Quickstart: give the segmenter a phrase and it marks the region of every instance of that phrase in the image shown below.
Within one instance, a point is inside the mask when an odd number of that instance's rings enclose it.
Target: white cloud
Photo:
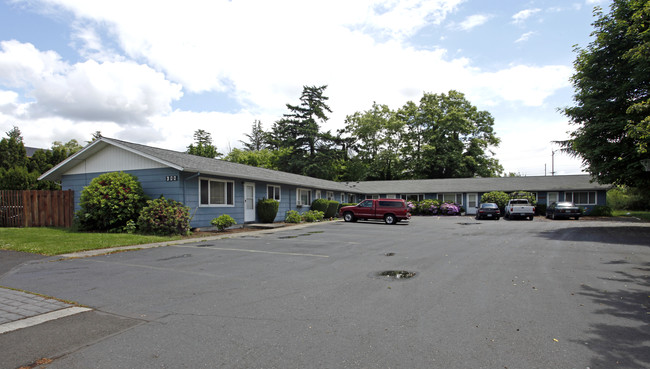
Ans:
[[[458,25],[461,30],[468,31],[476,27],[484,24],[488,21],[490,17],[488,15],[478,14],[477,15],[473,15],[468,17],[462,22]]]
[[[531,36],[535,34],[536,33],[532,31],[522,34],[516,41],[515,39],[515,43],[519,43],[528,41]]]
[[[494,71],[481,70],[471,59],[450,56],[443,48],[415,49],[407,41],[424,28],[444,24],[464,0],[376,0],[309,2],[303,0],[271,1],[264,0],[155,2],[155,13],[151,2],[119,0],[108,2],[92,2],[85,0],[42,0],[73,13],[72,43],[84,59],[78,63],[65,62],[56,52],[37,50],[34,46],[13,41],[0,52],[0,89],[27,91],[19,96],[0,94],[0,129],[10,130],[13,121],[40,140],[48,130],[56,140],[89,140],[92,132],[100,130],[104,135],[182,151],[193,141],[192,134],[197,129],[208,130],[222,153],[229,146],[236,147],[255,119],[260,119],[267,129],[286,112],[285,104],[298,102],[303,85],[328,85],[329,104],[334,112],[323,129],[333,131],[343,126],[345,115],[370,108],[373,100],[396,109],[409,100],[418,100],[423,92],[442,93],[454,89],[465,93],[470,101],[481,109],[502,105],[543,106],[555,92],[568,86],[570,66],[535,66],[519,63]],[[170,111],[170,104],[181,96],[181,89],[187,93],[221,92],[240,102],[241,110],[235,113]],[[468,31],[488,21],[488,15],[473,15],[460,24]],[[514,15],[513,20],[522,22],[540,9],[529,9]]]
[[[551,66],[537,67],[521,65],[516,65],[509,68],[492,73],[486,73],[476,76],[478,85],[484,87],[483,88],[476,100],[482,100],[481,96],[493,97],[498,99],[486,102],[489,104],[494,104],[506,101],[511,102],[518,102],[528,106],[534,107],[543,105],[546,99],[560,89],[570,86],[569,79],[572,73],[572,69],[567,66]]]
[[[520,11],[512,16],[513,22],[517,24],[521,24],[522,23],[527,19],[536,13],[540,12],[542,10],[538,8],[533,8],[535,9],[527,9]]]
[[[181,97],[181,87],[166,80],[164,76],[145,65],[140,65],[133,62],[111,62],[99,63],[92,60],[72,65],[62,62],[60,56],[52,51],[40,52],[33,45],[20,43],[16,41],[0,42],[0,82],[8,87],[19,88],[25,91],[25,95],[33,99],[25,114],[35,118],[51,116],[59,116],[75,120],[102,121],[114,121],[120,123],[145,123],[150,116],[168,113],[172,101]]]

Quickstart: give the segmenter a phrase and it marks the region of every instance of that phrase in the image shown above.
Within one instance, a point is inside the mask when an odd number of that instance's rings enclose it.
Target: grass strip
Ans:
[[[614,210],[613,212],[613,216],[619,217],[634,217],[642,219],[648,221],[650,221],[650,211],[638,211],[618,210]]]
[[[77,232],[62,228],[55,228],[43,227],[41,228],[0,228],[0,249],[33,253],[45,255],[56,255],[74,252],[107,248],[122,246],[136,245],[169,241],[181,239],[181,236],[171,236],[173,237],[116,233],[97,233]]]

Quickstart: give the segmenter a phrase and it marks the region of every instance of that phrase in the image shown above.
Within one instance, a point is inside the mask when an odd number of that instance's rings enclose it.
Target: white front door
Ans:
[[[467,203],[466,214],[470,215],[471,214],[476,214],[477,208],[479,204],[478,203],[478,194],[476,193],[468,193],[467,196]]]
[[[255,185],[252,183],[244,183],[244,222],[255,222]]]

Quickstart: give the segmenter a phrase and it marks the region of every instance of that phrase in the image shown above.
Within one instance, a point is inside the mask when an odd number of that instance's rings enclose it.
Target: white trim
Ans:
[[[572,202],[576,205],[597,205],[598,203],[598,192],[596,191],[565,191],[564,194],[564,201],[571,202]],[[575,196],[574,194],[577,193],[587,193],[587,201],[589,201],[589,193],[593,193],[594,195],[594,202],[592,203],[586,202],[588,203],[578,203],[574,201]],[[567,194],[571,194],[571,200],[567,200]]]
[[[312,194],[312,190],[307,188],[297,188],[296,191],[296,204],[299,206],[310,206],[312,201],[313,201]],[[303,204],[301,200],[301,191],[307,191],[309,195],[309,199],[310,203],[306,204]]]
[[[244,194],[244,201],[243,199],[244,207],[244,222],[254,222],[256,217],[255,200],[255,183],[249,182],[245,182],[243,186]],[[252,188],[252,193],[250,199],[247,196],[247,190],[246,192],[247,187]],[[250,209],[249,206],[248,201],[250,201]],[[234,197],[234,191],[233,194]]]
[[[478,195],[479,194],[474,192],[472,193],[467,193],[467,201],[466,214],[471,215],[476,214],[477,210],[478,207],[480,203],[480,199]],[[473,207],[470,206],[470,196],[475,196],[475,206]]]
[[[277,185],[275,185],[267,184],[267,188],[266,193],[267,198],[271,199],[276,200],[279,202],[281,202],[281,186]],[[273,188],[273,198],[271,198],[267,195],[269,195],[269,188]],[[275,197],[276,193],[278,198],[276,199]],[[277,194],[276,192],[277,189]]]
[[[198,201],[199,207],[235,207],[236,203],[235,199],[236,197],[235,181],[203,177],[199,177],[198,184]],[[225,204],[210,204],[210,195],[209,193],[210,189],[209,182],[221,182],[225,184],[224,189],[224,198],[226,202]],[[203,180],[208,181],[208,204],[203,204],[201,197],[201,184]],[[232,204],[228,204],[228,183],[232,183]]]
[[[462,193],[450,192],[446,192],[444,193],[438,193],[437,195],[439,200],[443,202],[445,201],[444,198],[445,195],[449,195],[447,196],[453,195],[454,199],[453,203],[460,205],[464,205],[463,199],[463,195]],[[460,202],[456,201],[460,198]]]

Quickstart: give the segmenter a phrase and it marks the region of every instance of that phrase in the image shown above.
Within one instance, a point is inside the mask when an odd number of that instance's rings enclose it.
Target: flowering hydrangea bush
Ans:
[[[427,199],[419,202],[418,206],[418,213],[422,215],[434,215],[438,214],[439,210],[440,202],[439,200],[431,199]]]
[[[443,203],[440,207],[440,213],[443,215],[459,215],[460,213],[460,207],[457,205],[453,203]]]
[[[407,207],[409,211],[412,215],[459,215],[463,210],[461,206],[457,204],[448,202],[444,203],[437,199],[427,199],[420,201],[407,201]]]

